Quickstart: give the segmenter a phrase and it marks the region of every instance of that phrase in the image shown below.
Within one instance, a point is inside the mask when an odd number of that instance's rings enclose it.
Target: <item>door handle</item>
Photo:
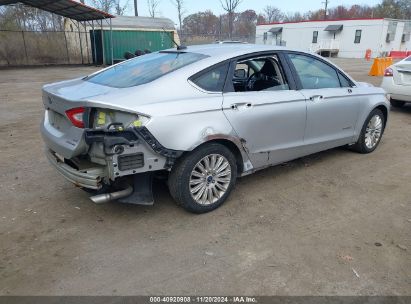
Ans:
[[[324,99],[325,98],[321,95],[314,95],[309,98],[311,101],[319,101]]]
[[[250,108],[252,107],[252,103],[235,103],[231,104],[231,109],[236,110],[238,110],[240,106],[241,107]]]

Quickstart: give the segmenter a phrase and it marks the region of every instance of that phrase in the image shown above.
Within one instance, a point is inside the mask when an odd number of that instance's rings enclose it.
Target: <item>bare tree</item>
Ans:
[[[128,7],[128,3],[129,4],[128,0],[126,2],[124,5],[121,5],[120,0],[116,0],[115,3],[116,1],[114,8],[115,14],[120,16],[124,15],[124,14]]]
[[[160,0],[147,0],[147,3],[150,17],[155,18],[157,12],[157,8],[160,3]]]
[[[105,12],[109,12],[113,10],[111,9],[114,9],[116,2],[115,0],[91,0],[93,6],[100,10]]]
[[[118,15],[124,15],[125,12],[128,6],[128,1],[123,5],[121,5],[121,0],[91,0],[91,4],[98,9],[108,13],[113,12]]]
[[[233,29],[233,21],[234,13],[237,7],[238,7],[242,0],[220,0],[222,7],[227,13],[229,18],[229,39],[233,38],[232,37]]]
[[[268,23],[281,21],[284,17],[284,15],[281,11],[281,10],[273,6],[272,6],[269,5],[264,8],[264,14],[265,18]]]
[[[182,30],[182,26],[183,16],[185,13],[184,4],[184,0],[171,0],[171,1],[175,6],[177,8],[179,23],[179,27],[180,31]]]

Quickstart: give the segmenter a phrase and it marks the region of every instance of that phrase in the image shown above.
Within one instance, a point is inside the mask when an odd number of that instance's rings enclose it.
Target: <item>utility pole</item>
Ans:
[[[325,21],[327,18],[327,12],[329,1],[330,0],[326,0],[323,2],[321,2],[325,4],[324,19]]]
[[[138,16],[138,13],[137,0],[134,0],[134,6],[135,16]]]

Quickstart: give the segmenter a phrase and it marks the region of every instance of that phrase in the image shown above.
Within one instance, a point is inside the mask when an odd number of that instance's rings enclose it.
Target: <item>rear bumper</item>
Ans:
[[[393,77],[384,77],[381,86],[390,96],[390,98],[397,100],[405,101],[407,102],[411,102],[411,86],[407,85],[399,85],[394,83]]]
[[[74,184],[78,186],[96,190],[100,189],[102,186],[102,180],[105,175],[105,171],[103,166],[98,166],[90,168],[79,170],[76,169],[63,162],[56,154],[56,153],[48,149],[47,149],[45,153],[49,161],[53,166],[61,175]]]
[[[84,141],[83,137],[84,129],[80,129],[73,126],[67,129],[63,132],[57,129],[50,123],[49,113],[46,109],[42,123],[40,128],[43,139],[47,146],[61,155],[67,159],[70,159],[87,151],[87,147]]]
[[[411,102],[411,95],[392,94],[389,94],[391,99],[396,100],[407,102]]]

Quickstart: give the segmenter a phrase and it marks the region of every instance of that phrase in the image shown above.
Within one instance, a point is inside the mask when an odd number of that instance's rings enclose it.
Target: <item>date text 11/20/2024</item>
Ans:
[[[239,296],[228,297],[220,296],[207,296],[185,297],[180,297],[176,296],[170,297],[163,296],[161,297],[150,297],[150,303],[258,303],[255,297]]]

